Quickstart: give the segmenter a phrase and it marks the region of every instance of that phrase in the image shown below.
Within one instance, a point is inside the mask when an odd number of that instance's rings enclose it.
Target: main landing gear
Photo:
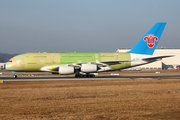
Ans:
[[[88,77],[95,77],[95,75],[93,74],[89,74],[85,73],[87,74],[83,74],[77,73],[79,74],[75,74],[76,79],[77,78],[86,77],[90,78]]]

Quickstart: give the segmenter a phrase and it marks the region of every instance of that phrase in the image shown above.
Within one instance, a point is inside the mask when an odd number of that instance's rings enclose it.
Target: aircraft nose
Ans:
[[[0,67],[1,71],[2,70],[6,69],[6,63],[3,63]]]

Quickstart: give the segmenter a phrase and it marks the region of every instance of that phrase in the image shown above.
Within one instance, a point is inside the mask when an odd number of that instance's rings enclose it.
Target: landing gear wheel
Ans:
[[[14,78],[17,78],[17,75],[13,75]]]
[[[95,77],[94,73],[93,75],[90,75],[90,77]]]
[[[77,78],[80,76],[77,74],[74,76]]]
[[[75,77],[78,78],[82,77],[82,75],[80,74],[76,74]]]
[[[86,77],[88,78],[91,77],[95,77],[95,75],[93,74],[75,74],[76,79],[77,78]]]

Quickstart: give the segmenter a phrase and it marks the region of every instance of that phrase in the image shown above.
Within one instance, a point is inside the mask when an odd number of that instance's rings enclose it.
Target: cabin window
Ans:
[[[92,56],[61,56],[64,57],[94,57]]]
[[[35,58],[44,58],[48,56],[46,56],[32,56]]]
[[[29,64],[37,64],[35,63],[26,63]]]

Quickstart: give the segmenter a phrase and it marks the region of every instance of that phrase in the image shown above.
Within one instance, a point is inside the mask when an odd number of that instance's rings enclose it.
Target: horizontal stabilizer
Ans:
[[[147,58],[142,59],[142,60],[147,61],[156,61],[162,59],[162,58],[173,57],[175,55],[168,55],[166,56],[159,56]]]

